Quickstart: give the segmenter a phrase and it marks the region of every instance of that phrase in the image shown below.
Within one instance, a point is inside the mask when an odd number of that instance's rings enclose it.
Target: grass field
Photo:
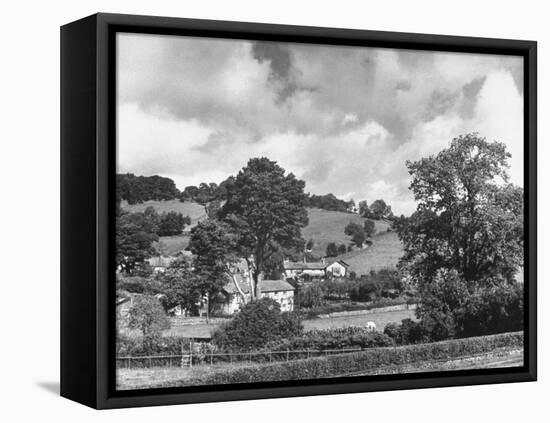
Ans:
[[[189,216],[191,219],[191,228],[201,220],[205,218],[206,214],[203,206],[193,202],[182,202],[178,200],[170,200],[168,201],[149,201],[139,204],[130,205],[125,201],[121,203],[121,207],[125,210],[131,212],[142,212],[148,207],[153,207],[159,213],[170,212],[172,211],[180,213],[184,216]],[[155,248],[162,254],[167,255],[173,255],[186,248],[189,242],[189,234],[175,235],[177,236],[160,237],[159,242],[155,244]]]
[[[388,323],[399,323],[404,319],[408,318],[415,319],[414,310],[400,310],[394,311],[346,316],[334,317],[319,319],[308,319],[303,321],[304,328],[306,331],[310,330],[336,328],[351,326],[365,326],[368,321],[374,321],[378,330],[382,332]],[[207,337],[220,325],[217,323],[213,324],[199,323],[199,324],[176,326],[164,332],[165,336],[199,337]]]
[[[354,271],[359,275],[368,273],[372,270],[377,270],[388,267],[394,267],[403,252],[402,245],[397,236],[394,232],[386,232],[391,223],[385,220],[375,221],[376,232],[373,238],[373,245],[363,250],[356,250],[338,257],[350,264],[350,271]],[[308,208],[309,225],[301,230],[304,240],[313,239],[314,243],[312,254],[324,257],[328,243],[334,242],[338,245],[350,243],[350,237],[344,234],[344,229],[349,222],[355,222],[362,225],[365,219],[357,214],[325,210],[314,208]],[[196,203],[190,202],[181,202],[177,199],[167,201],[150,201],[139,204],[131,205],[124,201],[120,206],[125,210],[132,212],[140,212],[151,206],[159,213],[174,211],[191,218],[191,227],[206,217],[204,207]],[[165,255],[173,255],[186,248],[189,242],[188,234],[167,237],[160,237],[159,241],[155,246],[159,252]]]
[[[338,328],[352,326],[365,326],[368,321],[373,321],[376,325],[378,331],[383,331],[386,325],[390,323],[400,323],[404,319],[410,318],[415,320],[415,310],[398,310],[400,311],[395,311],[357,315],[344,316],[316,319],[304,320],[303,322],[305,330],[323,329]]]
[[[355,271],[357,275],[367,274],[372,270],[379,270],[383,268],[394,268],[403,254],[403,246],[396,233],[386,231],[375,235],[373,238],[373,244],[365,249],[351,252],[337,258],[343,260],[350,265],[349,271]]]
[[[327,246],[330,242],[334,242],[338,245],[343,244],[350,245],[350,237],[344,234],[344,229],[349,222],[354,222],[363,225],[365,219],[357,214],[333,211],[329,211],[315,208],[308,208],[309,225],[302,230],[303,238],[307,241],[313,238],[314,246],[312,251],[313,255],[324,256]],[[386,231],[390,224],[385,221],[375,221],[375,228],[378,233],[382,233]]]

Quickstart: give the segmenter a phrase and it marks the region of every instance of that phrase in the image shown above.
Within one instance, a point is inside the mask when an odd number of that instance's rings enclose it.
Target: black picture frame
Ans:
[[[264,24],[99,13],[65,25],[61,30],[61,395],[65,397],[97,409],[345,393],[531,381],[537,378],[536,274],[537,202],[536,196],[537,82],[537,42],[511,40]],[[114,268],[113,246],[115,153],[115,36],[116,32],[135,32],[155,34],[188,35],[228,38],[459,52],[517,55],[524,57],[524,148],[525,214],[525,346],[524,367],[518,368],[473,370],[283,382],[123,391],[114,390],[115,284],[110,269]]]

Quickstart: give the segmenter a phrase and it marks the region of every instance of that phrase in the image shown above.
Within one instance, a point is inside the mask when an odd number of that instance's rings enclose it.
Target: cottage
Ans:
[[[338,261],[334,261],[327,265],[325,269],[327,276],[340,277],[345,277],[348,271],[349,265],[350,264],[348,264],[342,260]]]
[[[327,266],[323,258],[321,262],[306,262],[305,260],[302,262],[291,262],[288,260],[284,260],[283,264],[285,276],[287,278],[295,278],[302,275],[307,275],[312,278],[323,278],[326,276],[325,269]]]
[[[261,292],[260,298],[271,298],[280,304],[281,311],[292,311],[294,307],[294,287],[286,281],[280,280],[264,280],[260,282]],[[250,301],[250,286],[248,279],[244,278],[237,274],[234,276],[241,290],[244,294],[244,298],[238,291],[233,282],[226,284],[223,289],[226,299],[222,307],[223,314],[233,314],[239,311],[241,306]]]
[[[346,276],[349,266],[344,260],[326,262],[324,258],[319,262],[291,262],[288,260],[284,260],[283,265],[286,278],[295,278],[306,275],[311,278],[340,277]]]

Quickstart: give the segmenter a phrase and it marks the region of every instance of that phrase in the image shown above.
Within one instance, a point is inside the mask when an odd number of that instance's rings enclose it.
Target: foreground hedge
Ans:
[[[358,353],[300,360],[273,364],[252,366],[227,370],[205,376],[168,382],[159,387],[190,385],[208,385],[257,382],[264,381],[280,381],[302,379],[312,379],[332,377],[349,373],[371,370],[382,366],[395,365],[399,366],[419,362],[433,360],[444,360],[488,352],[498,348],[519,348],[523,346],[523,332],[516,332],[488,336],[450,340],[427,344],[412,345],[396,347],[368,349]]]

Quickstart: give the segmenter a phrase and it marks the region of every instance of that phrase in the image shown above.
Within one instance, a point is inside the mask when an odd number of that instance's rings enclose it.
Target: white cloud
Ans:
[[[517,86],[521,86],[521,59],[509,57],[292,44],[281,43],[273,56],[265,60],[255,57],[254,43],[247,41],[140,35],[120,35],[118,63],[118,171],[142,174],[160,174],[172,177],[180,188],[205,181],[219,182],[245,165],[250,157],[267,156],[306,181],[306,189],[316,194],[333,193],[358,200],[384,198],[398,214],[414,211],[414,202],[408,188],[408,174],[404,162],[438,152],[459,134],[476,131],[489,139],[503,141],[512,153],[511,172],[513,182],[521,184],[523,168],[523,97]]]

